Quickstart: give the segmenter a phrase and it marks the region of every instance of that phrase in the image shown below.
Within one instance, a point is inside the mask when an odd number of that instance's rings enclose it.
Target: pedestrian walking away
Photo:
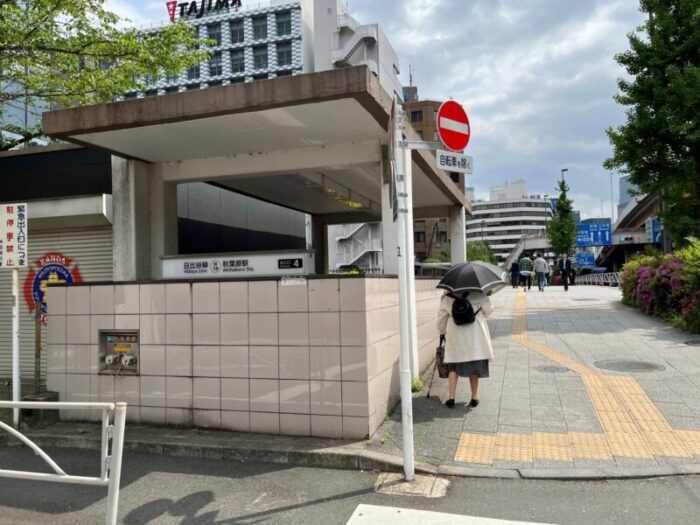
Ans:
[[[568,291],[569,283],[572,273],[572,264],[570,259],[568,259],[568,254],[562,253],[558,264],[560,272],[562,276],[562,282],[564,286],[565,291]]]
[[[547,263],[542,256],[542,254],[536,254],[536,258],[534,262],[534,270],[536,274],[538,287],[539,291],[543,293],[546,282],[547,267]]]
[[[534,269],[534,265],[532,260],[527,253],[522,256],[519,262],[520,274],[520,284],[523,288],[524,291],[531,289],[532,279],[532,274]]]
[[[471,393],[470,407],[475,407],[479,404],[478,395],[478,386],[479,378],[489,378],[489,361],[494,358],[491,339],[486,319],[491,313],[493,309],[489,299],[483,292],[469,292],[460,294],[446,294],[442,297],[438,315],[437,327],[440,334],[441,343],[445,341],[444,361],[449,373],[448,377],[449,397],[445,404],[450,408],[455,406],[456,390],[459,377],[468,377],[470,381]]]
[[[518,261],[514,260],[511,264],[510,270],[511,276],[511,284],[513,288],[517,288],[519,283],[520,275],[520,270]]]

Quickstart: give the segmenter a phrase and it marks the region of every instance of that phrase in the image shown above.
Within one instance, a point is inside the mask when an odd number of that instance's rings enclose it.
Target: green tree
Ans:
[[[553,220],[548,222],[546,231],[552,250],[556,254],[564,253],[571,254],[573,250],[576,238],[576,227],[574,217],[572,211],[573,209],[572,202],[568,197],[569,188],[565,181],[563,180],[558,183],[559,196]]]
[[[689,235],[700,236],[700,0],[640,0],[641,11],[648,14],[648,21],[629,36],[630,50],[616,56],[617,62],[625,68],[631,78],[618,80],[620,92],[614,99],[627,108],[627,120],[621,127],[607,130],[613,149],[613,156],[604,162],[607,169],[614,169],[627,174],[643,193],[661,194],[668,207],[661,215],[676,244],[684,245]]]
[[[479,240],[477,241],[471,241],[467,242],[467,257],[469,261],[481,261],[490,263],[496,265],[498,261],[493,251],[487,242]]]
[[[206,58],[207,52],[198,49],[201,42],[195,37],[194,28],[183,23],[172,24],[156,32],[143,32],[124,26],[128,21],[104,8],[105,0],[0,0],[0,127],[19,136],[20,138],[0,137],[0,152],[25,143],[41,135],[41,127],[27,129],[20,124],[3,121],[3,108],[14,101],[23,104],[25,100],[31,105],[48,108],[100,103],[110,101],[130,90],[145,87],[147,79],[180,72]]]

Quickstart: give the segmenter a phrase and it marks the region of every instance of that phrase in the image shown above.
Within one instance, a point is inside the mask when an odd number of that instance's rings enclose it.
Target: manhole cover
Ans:
[[[700,347],[700,340],[689,340],[691,341],[687,341],[683,344],[690,346],[693,346]]]
[[[618,372],[647,372],[664,371],[666,367],[648,362],[641,361],[621,360],[606,360],[604,361],[598,361],[593,364],[598,368]]]
[[[555,366],[537,366],[539,367],[535,367],[535,369],[541,372],[550,373],[564,373],[568,372],[568,369],[563,367]]]

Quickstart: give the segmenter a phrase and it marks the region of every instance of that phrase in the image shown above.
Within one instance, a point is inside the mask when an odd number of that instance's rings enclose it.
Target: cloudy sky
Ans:
[[[347,0],[351,14],[364,23],[380,22],[401,58],[402,79],[407,85],[409,64],[414,68],[414,81],[422,98],[440,99],[453,98],[464,104],[470,116],[472,136],[468,151],[475,159],[475,174],[470,178],[479,196],[487,196],[489,186],[520,178],[526,179],[530,192],[554,194],[561,168],[568,168],[567,177],[576,208],[580,209],[584,218],[601,216],[601,199],[605,216],[610,216],[610,174],[601,165],[611,150],[604,129],[621,124],[625,111],[613,101],[617,79],[624,73],[614,60],[614,55],[628,48],[626,35],[644,21],[636,0]],[[164,0],[107,0],[110,8],[142,25],[168,19]],[[618,198],[617,175],[613,175],[615,204]],[[243,0],[244,5],[259,2]]]

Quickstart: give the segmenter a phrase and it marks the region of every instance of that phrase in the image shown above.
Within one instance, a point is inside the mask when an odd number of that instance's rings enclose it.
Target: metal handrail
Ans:
[[[52,402],[24,402],[0,401],[0,408],[19,409],[87,410],[102,410],[101,474],[99,478],[69,475],[57,465],[55,461],[35,443],[18,431],[0,420],[0,430],[4,430],[30,448],[52,468],[54,474],[0,469],[0,477],[30,480],[69,483],[84,485],[108,486],[106,525],[117,525],[118,504],[127,403]],[[110,418],[113,414],[114,423],[110,425]]]
[[[610,272],[612,273],[590,274],[576,277],[577,284],[584,285],[615,286],[619,286],[621,281],[621,272]]]

